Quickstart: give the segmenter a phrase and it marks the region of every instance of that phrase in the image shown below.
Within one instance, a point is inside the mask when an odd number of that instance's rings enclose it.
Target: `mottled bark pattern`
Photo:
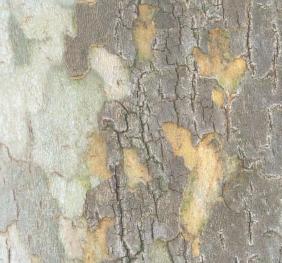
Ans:
[[[108,257],[104,260],[127,262],[162,262],[157,258],[152,258],[152,250],[160,249],[156,254],[166,253],[168,262],[281,262],[281,177],[282,169],[281,142],[281,94],[280,37],[282,13],[279,1],[180,1],[99,1],[90,7],[85,3],[77,4],[76,11],[78,33],[74,40],[66,39],[66,60],[70,75],[74,77],[85,72],[89,45],[102,45],[125,60],[130,70],[131,96],[117,102],[110,102],[105,104],[100,116],[100,130],[104,132],[107,143],[107,166],[113,176],[86,194],[85,214],[89,227],[95,229],[103,218],[113,218],[114,224],[108,231]],[[220,178],[205,178],[208,174],[207,168],[202,170],[203,181],[215,180],[219,187],[210,191],[218,192],[217,200],[205,206],[207,216],[198,234],[186,232],[179,216],[187,184],[192,184],[193,169],[185,165],[185,157],[176,154],[163,129],[164,123],[171,123],[189,130],[195,148],[207,134],[216,134],[218,146],[216,150],[222,167]],[[134,45],[133,32],[142,6],[154,9],[153,19],[155,34],[151,48],[152,56],[138,56],[143,45]],[[142,165],[147,166],[151,179],[143,181],[133,191],[128,188],[129,175],[124,174],[126,164],[124,149],[136,149]],[[207,67],[210,73],[201,72],[201,61],[192,51],[196,49],[207,54],[211,47],[216,49]],[[218,104],[212,98],[212,88],[224,89],[227,84],[226,101]],[[229,56],[241,58],[242,64],[247,63],[247,69],[237,63],[232,70],[219,64],[230,60]],[[225,33],[214,47],[210,42],[216,29]],[[214,193],[198,197],[203,202],[209,203]],[[235,90],[231,92],[226,80],[231,81],[236,78]],[[153,245],[157,242],[163,242],[163,249]],[[105,14],[100,10],[108,10],[110,17]],[[197,215],[189,221],[200,220]],[[231,42],[222,43],[226,37]],[[185,137],[178,136],[182,143]],[[143,39],[147,37],[144,28]]]
[[[282,263],[282,72],[282,0],[31,0],[27,1],[3,0],[0,4],[0,176],[0,263],[78,263],[134,262],[157,263]]]

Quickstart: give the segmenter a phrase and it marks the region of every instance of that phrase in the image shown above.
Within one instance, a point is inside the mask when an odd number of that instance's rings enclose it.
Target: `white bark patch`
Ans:
[[[16,221],[17,217],[17,210],[16,203],[14,198],[13,193],[10,189],[10,191],[6,191],[6,188],[5,190],[0,192],[0,202],[1,206],[0,219],[0,232],[5,232],[7,227],[13,222]]]
[[[70,260],[82,260],[83,258],[83,247],[86,241],[87,228],[86,223],[87,222],[80,222],[80,224],[77,224],[69,220],[62,218],[60,220],[60,233],[61,239],[65,249],[66,257]]]
[[[20,239],[19,233],[17,228],[16,225],[11,225],[6,233],[0,235],[0,262],[3,263],[31,263],[31,258],[27,251],[27,250],[24,244]]]
[[[121,58],[108,52],[105,48],[99,47],[95,47],[90,50],[90,60],[91,68],[95,70],[101,77],[105,81],[104,90],[108,99],[113,100],[117,100],[129,95],[130,94],[129,83],[129,74],[128,70],[123,62]]]
[[[83,207],[86,195],[86,190],[80,182],[76,179],[68,181],[64,178],[54,175],[51,179],[50,184],[50,188],[52,196],[57,199],[59,206],[64,216],[68,218],[73,218],[82,216],[83,212]]]

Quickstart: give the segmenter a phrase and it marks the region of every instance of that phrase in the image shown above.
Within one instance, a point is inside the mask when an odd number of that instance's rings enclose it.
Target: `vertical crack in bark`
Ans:
[[[225,241],[224,234],[221,232],[223,231],[219,232],[219,236],[220,242],[221,245],[223,250],[225,249]]]
[[[131,262],[131,255],[129,247],[127,244],[127,243],[124,238],[125,238],[125,234],[124,232],[125,228],[124,221],[124,213],[121,195],[120,184],[120,179],[115,166],[113,175],[115,184],[115,194],[117,202],[118,214],[118,215],[119,234],[121,242],[125,251],[125,262]]]
[[[274,47],[273,54],[272,65],[272,69],[273,83],[274,91],[277,91],[279,85],[278,80],[278,74],[277,70],[278,60],[280,53],[280,37],[277,26],[276,24],[273,25],[275,33],[274,38]]]
[[[197,94],[197,79],[198,75],[197,72],[198,74],[196,63],[195,61],[194,65],[194,69],[193,71],[191,84],[192,86],[192,91],[190,97],[192,112],[195,113],[195,101]]]
[[[251,211],[247,211],[248,221],[248,231],[249,241],[249,245],[253,245],[253,232],[252,227],[253,229],[253,223],[254,223]]]
[[[224,4],[224,0],[221,0],[221,3],[220,3],[222,10],[222,18],[224,22],[225,20],[225,11]]]
[[[251,69],[252,75],[255,75],[255,66],[252,60],[252,48],[251,41],[252,23],[253,23],[252,18],[252,0],[249,0],[249,4],[247,8],[247,24],[246,41],[247,54],[248,60],[248,64],[250,71]]]

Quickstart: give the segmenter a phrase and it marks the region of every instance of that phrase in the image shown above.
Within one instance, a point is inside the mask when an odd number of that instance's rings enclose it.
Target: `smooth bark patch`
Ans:
[[[89,57],[91,68],[100,76],[103,81],[103,89],[105,94],[109,100],[116,100],[121,99],[126,96],[130,94],[129,72],[127,67],[124,62],[119,56],[112,54],[102,47],[91,47],[89,53]]]
[[[42,262],[40,258],[36,256],[31,256],[31,263],[41,263]]]
[[[125,175],[126,173],[128,179],[127,183],[130,190],[134,191],[139,183],[141,183],[145,184],[151,180],[151,178],[149,174],[148,169],[145,165],[141,163],[137,153],[135,149],[125,149],[123,150],[124,156],[124,167]]]
[[[78,0],[78,4],[84,4],[95,5],[96,4],[96,0]]]
[[[9,19],[9,36],[14,55],[14,61],[15,65],[20,66],[26,65],[30,64],[31,56],[30,48],[31,44],[31,41],[27,39],[24,33],[16,19],[12,14]]]
[[[149,5],[145,4],[142,4],[138,6],[138,10],[139,14],[134,27],[133,33],[135,45],[137,49],[138,54],[138,58],[141,60],[150,60],[152,57],[152,46],[153,42],[156,32],[155,24],[153,20],[156,9],[154,6]]]
[[[106,180],[110,178],[111,174],[108,168],[107,167],[107,146],[105,140],[103,136],[97,132],[95,132],[92,136],[90,140],[90,144],[89,151],[88,151],[86,159],[87,165],[91,173],[96,176],[101,180]]]
[[[242,57],[234,57],[230,52],[230,41],[229,36],[227,32],[218,28],[216,28],[209,31],[208,38],[208,53],[203,52],[200,48],[193,48],[193,54],[198,65],[200,74],[205,77],[213,77],[218,81],[219,85],[223,87],[226,92],[230,93],[234,93],[236,87],[237,87],[240,80],[243,76],[247,68],[246,60]]]
[[[165,136],[171,145],[175,155],[183,158],[185,165],[191,172],[191,176],[185,189],[180,213],[182,226],[183,226],[183,233],[186,239],[190,239],[194,242],[193,246],[194,256],[199,255],[199,248],[195,245],[200,242],[197,241],[204,225],[207,222],[209,210],[216,201],[218,197],[218,186],[219,180],[223,177],[222,164],[219,155],[219,150],[218,141],[214,132],[205,136],[197,146],[193,146],[190,131],[173,123],[165,123],[163,126]]]
[[[192,245],[192,255],[196,257],[200,256],[200,240],[201,239],[197,238],[193,240]]]
[[[185,166],[190,170],[193,170],[197,163],[197,151],[193,145],[192,142],[192,137],[191,133],[187,129],[180,127],[173,123],[164,123],[162,127],[166,137],[171,145],[173,149],[175,155],[183,158]]]
[[[149,262],[160,263],[170,263],[171,261],[169,257],[169,255],[166,242],[165,242],[161,240],[156,240],[152,245],[149,254]]]
[[[113,220],[109,218],[103,218],[94,232],[88,231],[87,236],[86,243],[84,249],[84,257],[85,255],[84,262],[87,263],[94,263],[103,262],[103,260],[109,259],[109,254],[107,242],[107,234],[109,229],[113,224]]]
[[[78,223],[68,219],[61,217],[60,220],[60,236],[62,243],[64,247],[66,257],[71,260],[79,259],[81,260],[84,256],[83,245],[84,247],[86,239],[87,231],[86,225],[82,220]]]
[[[224,105],[224,101],[225,95],[223,90],[219,88],[214,88],[212,91],[212,100],[215,105],[220,108],[222,108]]]

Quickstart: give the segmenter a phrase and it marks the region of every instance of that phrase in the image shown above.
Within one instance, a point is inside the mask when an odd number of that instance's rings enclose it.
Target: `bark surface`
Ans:
[[[1,79],[3,85],[0,89],[0,262],[74,262],[231,263],[282,263],[282,56],[281,52],[282,16],[282,2],[278,0],[130,0],[30,1],[4,1],[0,5],[0,29]]]

